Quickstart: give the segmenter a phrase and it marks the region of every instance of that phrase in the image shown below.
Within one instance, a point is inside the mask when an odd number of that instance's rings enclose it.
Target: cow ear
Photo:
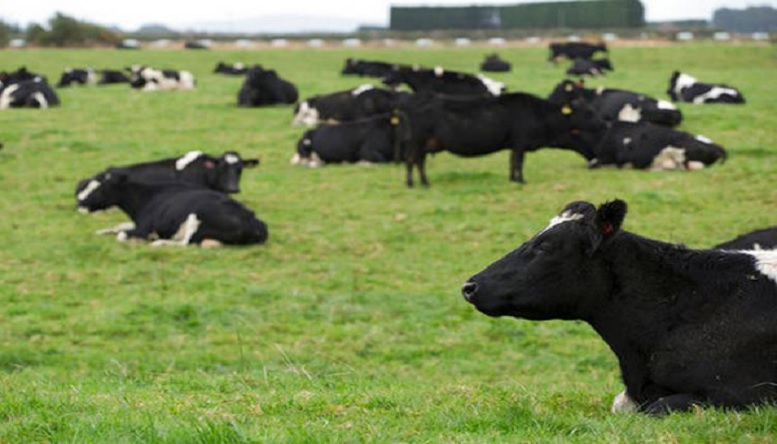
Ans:
[[[615,235],[621,228],[627,212],[627,203],[621,200],[617,199],[603,204],[602,204],[597,211],[596,222],[596,228],[605,241]]]
[[[243,165],[244,167],[251,168],[255,167],[260,164],[260,160],[258,159],[245,159],[247,160],[243,160]]]

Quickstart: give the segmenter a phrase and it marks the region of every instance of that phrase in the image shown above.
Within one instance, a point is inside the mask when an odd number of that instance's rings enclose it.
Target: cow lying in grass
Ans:
[[[140,239],[153,241],[152,245],[180,245],[201,244],[212,246],[220,244],[243,245],[264,243],[268,237],[267,226],[255,217],[254,213],[227,195],[216,191],[180,182],[142,182],[133,180],[129,175],[121,171],[109,170],[92,180],[98,184],[90,187],[79,195],[78,206],[80,212],[93,212],[117,206],[132,219],[132,223],[117,231],[117,240]]]
[[[777,249],[777,226],[761,229],[739,235],[734,239],[721,243],[713,247],[717,249],[736,250],[750,250],[754,249],[759,250]]]
[[[617,200],[597,207],[587,202],[572,202],[533,238],[471,278],[462,287],[463,297],[480,311],[490,316],[510,316],[534,320],[560,319],[586,321],[601,336],[617,356],[626,390],[615,398],[612,411],[635,410],[652,414],[686,410],[696,405],[736,408],[777,401],[777,251],[691,250],[681,246],[649,239],[621,230],[627,208],[625,201]]]

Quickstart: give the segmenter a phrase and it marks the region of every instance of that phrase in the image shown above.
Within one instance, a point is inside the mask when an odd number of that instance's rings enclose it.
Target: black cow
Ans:
[[[209,45],[205,43],[196,41],[186,41],[184,45],[185,50],[186,49],[195,49],[200,50],[209,49]]]
[[[59,99],[55,92],[46,81],[38,77],[31,80],[22,80],[6,85],[0,82],[0,109],[15,108],[47,108],[60,105]]]
[[[481,156],[505,149],[511,150],[509,179],[513,181],[523,182],[523,162],[525,153],[544,147],[552,147],[572,149],[590,160],[594,157],[592,147],[586,145],[587,138],[579,138],[581,130],[596,133],[604,128],[602,121],[585,105],[558,105],[527,93],[512,93],[496,97],[438,97],[417,94],[402,107],[407,113],[412,135],[407,149],[406,162],[408,187],[413,187],[412,171],[414,165],[418,168],[422,185],[428,186],[425,170],[425,158],[427,153],[446,151],[465,157]]]
[[[344,66],[341,72],[342,75],[356,75],[370,77],[381,78],[399,69],[410,69],[410,65],[398,64],[376,61],[370,61],[348,58],[345,62]]]
[[[672,103],[662,100],[657,100],[646,95],[629,91],[605,88],[591,89],[585,88],[582,82],[578,83],[570,80],[564,80],[558,84],[548,98],[552,102],[561,104],[583,99],[602,119],[608,122],[619,121],[629,121],[633,122],[644,121],[667,126],[677,126],[682,120],[682,113]]]
[[[137,181],[124,171],[110,169],[93,179],[97,184],[83,199],[79,199],[79,212],[93,212],[117,206],[133,220],[132,228],[127,227],[117,230],[117,238],[121,241],[134,238],[139,239],[154,240],[153,245],[180,245],[217,243],[239,245],[264,243],[269,238],[266,224],[257,219],[254,213],[227,195],[220,192],[180,182],[149,182]]]
[[[223,62],[218,62],[214,70],[214,73],[218,73],[230,75],[243,75],[247,73],[248,67],[242,63],[227,64]]]
[[[63,72],[57,85],[57,87],[67,87],[74,84],[79,85],[95,84],[97,81],[97,76],[95,70],[92,68],[68,68]]]
[[[590,142],[597,145],[594,149],[595,157],[589,163],[589,167],[594,168],[609,165],[655,170],[698,170],[718,162],[725,162],[726,154],[724,148],[703,136],[695,135],[644,122],[613,122],[608,129],[602,131],[602,136],[593,136],[598,142]],[[592,133],[586,133],[581,137],[589,137]]]
[[[608,51],[605,43],[570,42],[553,42],[549,44],[550,54],[548,61],[552,61],[555,63],[561,58],[565,57],[571,60],[578,59],[590,59],[598,52],[606,52]]]
[[[511,66],[510,62],[504,60],[499,57],[498,54],[492,54],[486,56],[485,60],[480,64],[480,70],[484,72],[507,72],[511,71]]]
[[[314,167],[322,166],[327,163],[357,162],[384,163],[401,160],[404,151],[403,146],[409,133],[401,113],[397,112],[334,125],[320,125],[316,128],[305,132],[298,142],[297,147],[297,152],[292,160],[292,164]]]
[[[609,59],[601,59],[591,60],[589,59],[575,58],[573,65],[565,72],[569,75],[574,75],[581,76],[585,75],[596,76],[600,76],[605,75],[607,70],[613,71],[614,69]]]
[[[382,82],[390,87],[395,88],[402,84],[406,84],[413,92],[431,92],[440,94],[459,95],[498,96],[506,90],[503,83],[495,81],[484,76],[446,70],[440,67],[432,69],[410,69],[406,68],[393,71],[382,78]]]
[[[239,193],[243,168],[253,168],[259,164],[259,159],[242,159],[238,153],[233,151],[228,151],[217,157],[206,154],[199,151],[192,151],[180,157],[110,168],[110,170],[123,172],[129,176],[135,181],[154,182],[171,181],[180,181],[226,193]],[[76,187],[76,196],[79,201],[90,193],[92,189],[99,185],[96,178],[106,173],[102,172],[93,177],[80,181]]]
[[[99,81],[98,80],[98,85],[116,84],[123,83],[130,83],[130,78],[120,71],[116,70],[110,70],[106,69],[101,71],[101,77]]]
[[[296,86],[292,83],[283,79],[273,70],[266,70],[259,66],[254,66],[248,70],[244,81],[238,94],[238,106],[253,107],[278,104],[291,104],[296,102],[298,98],[298,91]]]
[[[170,70],[159,70],[147,66],[135,65],[127,69],[130,71],[130,84],[132,88],[139,89],[146,91],[163,90],[190,90],[195,88],[195,79],[192,73],[188,71]]]
[[[674,71],[669,82],[669,88],[667,92],[673,101],[686,102],[697,104],[708,103],[744,104],[745,100],[741,92],[734,88],[724,84],[710,84],[698,82],[695,78],[678,71]]]
[[[401,96],[407,94],[384,89],[376,88],[371,85],[363,85],[357,88],[324,95],[319,95],[308,98],[295,106],[293,122],[296,125],[314,125],[320,122],[341,122],[352,121],[389,112],[396,108]]]
[[[714,246],[713,248],[729,250],[768,250],[777,249],[777,226],[773,227],[765,228],[743,234],[733,239]]]
[[[510,316],[533,320],[581,320],[591,325],[617,356],[626,390],[615,398],[612,411],[634,410],[654,414],[686,410],[697,404],[736,408],[777,401],[777,251],[753,251],[695,250],[642,237],[620,229],[627,211],[626,202],[616,200],[597,207],[587,202],[572,202],[543,230],[519,247],[468,280],[462,287],[463,297],[485,315]]]

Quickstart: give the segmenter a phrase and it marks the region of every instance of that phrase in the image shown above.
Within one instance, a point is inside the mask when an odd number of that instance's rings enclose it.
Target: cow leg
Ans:
[[[419,172],[419,176],[422,186],[427,187],[430,185],[426,175],[425,167],[426,153],[421,153],[416,160],[416,164]]]
[[[695,405],[699,405],[703,402],[691,393],[680,393],[659,398],[659,399],[648,405],[645,409],[645,413],[658,416],[668,414],[674,412],[680,412],[689,410]]]
[[[414,187],[413,180],[413,162],[411,159],[407,159],[405,163],[406,165],[406,184],[408,188],[412,188]]]
[[[114,234],[118,234],[119,232],[131,230],[135,228],[135,224],[132,222],[123,222],[113,227],[99,230],[94,233],[100,235]]]
[[[152,242],[151,246],[185,246],[189,244],[193,235],[196,233],[200,226],[201,222],[194,213],[191,212],[175,234],[171,239],[159,239]]]
[[[524,159],[524,152],[517,150],[511,150],[510,168],[510,172],[509,176],[510,180],[516,182],[521,183],[525,183],[522,172]]]

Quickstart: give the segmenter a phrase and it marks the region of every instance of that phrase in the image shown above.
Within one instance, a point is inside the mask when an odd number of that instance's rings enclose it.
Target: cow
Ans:
[[[259,159],[243,159],[237,152],[228,151],[217,157],[198,151],[191,151],[180,157],[108,168],[111,170],[124,173],[136,181],[154,182],[167,181],[179,181],[225,193],[240,193],[240,181],[243,169],[256,167],[260,163]],[[80,181],[76,187],[76,196],[81,196],[85,189],[95,186],[92,182],[105,173],[104,171],[94,176]]]
[[[588,323],[609,346],[618,359],[625,391],[614,398],[612,412],[636,411],[658,415],[708,405],[725,408],[741,408],[777,400],[777,251],[692,250],[682,246],[650,239],[621,229],[627,210],[626,202],[617,199],[596,207],[588,202],[571,202],[534,237],[466,281],[461,290],[465,300],[481,312],[492,317],[509,316],[531,320],[579,320]]]
[[[101,77],[99,81],[98,80],[98,85],[116,84],[123,83],[130,83],[130,78],[125,75],[122,71],[105,69],[106,70],[101,70]]]
[[[573,63],[573,65],[565,72],[569,75],[573,75],[582,76],[586,75],[595,76],[602,76],[606,74],[606,71],[615,71],[609,59],[598,59],[592,60],[588,59],[576,58]]]
[[[282,78],[273,70],[266,70],[259,66],[254,66],[247,71],[245,79],[238,93],[238,105],[245,107],[254,107],[278,104],[294,104],[298,99],[298,91],[296,86],[292,83]]]
[[[506,90],[503,83],[495,81],[479,74],[475,75],[459,72],[446,70],[440,67],[432,69],[401,69],[393,71],[382,78],[382,82],[390,87],[395,88],[402,84],[406,84],[413,92],[431,92],[441,94],[458,95],[498,96]]]
[[[595,134],[604,128],[604,123],[584,104],[571,104],[559,105],[527,93],[511,93],[496,97],[436,97],[426,94],[417,94],[401,108],[407,114],[411,131],[406,153],[406,183],[408,187],[413,187],[413,166],[418,169],[422,185],[429,186],[425,171],[425,158],[427,153],[447,151],[460,156],[469,157],[485,155],[505,149],[511,150],[509,179],[523,184],[523,164],[525,153],[538,150],[542,147],[553,147],[571,149],[582,155],[589,161],[594,158],[592,147],[586,144],[587,138],[579,138],[581,131],[589,131]]]
[[[384,163],[401,160],[408,132],[403,115],[399,111],[335,125],[320,125],[316,128],[305,132],[298,142],[297,147],[297,152],[292,159],[292,164],[313,167],[321,166],[327,163]]]
[[[92,68],[67,68],[60,77],[57,87],[67,87],[73,85],[92,85],[97,83],[97,76],[95,70]]]
[[[647,169],[655,171],[677,170],[690,171],[699,170],[718,162],[723,163],[727,157],[725,149],[704,136],[691,134],[644,122],[613,122],[607,130],[603,130],[600,136],[586,133],[581,137],[592,137],[599,142],[588,142],[595,145],[594,152],[595,157],[589,161],[589,168],[597,168],[609,165],[614,165],[620,168],[628,167],[638,169]]]
[[[31,80],[22,80],[6,85],[0,82],[0,109],[15,108],[47,108],[60,105],[60,101],[56,93],[46,81],[38,77]]]
[[[376,61],[370,61],[348,58],[345,62],[344,66],[340,73],[343,75],[354,75],[378,78],[381,78],[391,73],[400,69],[410,69],[410,65],[398,64]]]
[[[128,69],[130,72],[130,84],[132,88],[145,91],[166,90],[189,90],[194,89],[196,83],[193,74],[188,71],[170,70],[160,70],[141,65],[134,65]]]
[[[731,250],[770,250],[777,249],[777,226],[760,229],[740,235],[733,239],[716,245],[712,248],[718,249]]]
[[[683,117],[681,111],[668,101],[654,99],[644,94],[624,90],[604,88],[593,89],[585,88],[583,82],[575,82],[571,80],[564,80],[558,84],[548,98],[552,102],[562,104],[577,100],[583,100],[603,119],[608,122],[619,121],[629,121],[633,122],[642,121],[673,127],[679,125]]]
[[[499,57],[498,54],[491,54],[486,56],[486,57],[480,66],[480,70],[484,72],[507,72],[511,71],[511,66],[510,62],[504,60]]]
[[[682,73],[678,71],[674,71],[669,82],[669,88],[667,92],[673,102],[686,102],[695,104],[712,103],[741,104],[746,102],[741,92],[734,88],[724,84],[710,84],[698,82],[695,78],[687,74]]]
[[[557,63],[558,60],[565,57],[571,60],[578,59],[591,59],[596,53],[601,52],[605,53],[608,51],[605,43],[570,42],[553,42],[549,44],[550,54],[548,60]]]
[[[109,169],[92,180],[90,186],[79,195],[78,208],[80,212],[94,212],[117,206],[132,219],[132,223],[116,230],[118,241],[133,239],[153,240],[152,246],[200,244],[211,246],[218,244],[243,245],[265,243],[268,237],[268,231],[265,223],[256,218],[255,214],[240,203],[223,193],[181,182],[147,182],[135,180],[127,172]]]
[[[22,66],[15,71],[8,72],[4,71],[0,72],[0,84],[7,85],[5,86],[15,83],[26,80],[33,80],[37,79],[47,81],[46,77],[27,70],[26,66]]]
[[[371,85],[363,85],[356,88],[324,95],[319,95],[308,98],[296,105],[294,111],[293,124],[311,126],[321,122],[334,123],[351,121],[389,112],[396,108],[400,97],[408,93],[401,93],[386,89],[376,88]]]
[[[223,62],[218,62],[214,70],[214,73],[218,73],[230,75],[242,75],[247,74],[248,68],[244,63],[239,63],[227,64]]]

